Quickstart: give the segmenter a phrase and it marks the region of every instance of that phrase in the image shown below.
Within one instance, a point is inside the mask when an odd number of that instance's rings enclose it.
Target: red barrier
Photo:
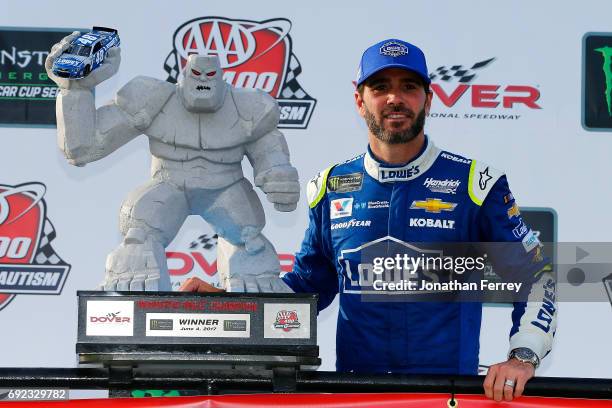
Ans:
[[[376,394],[267,394],[179,397],[164,397],[160,398],[76,400],[48,402],[0,402],[0,408],[48,407],[52,408],[73,407],[101,408],[140,407],[197,408],[251,408],[277,406],[300,408],[330,407],[335,408],[363,408],[367,407],[388,408],[425,408],[448,407],[449,396],[442,394],[419,394],[380,393]],[[498,408],[502,407],[519,408],[552,407],[558,408],[581,407],[612,407],[612,400],[597,400],[562,398],[530,397],[524,396],[511,403],[505,402],[499,403],[487,399],[480,395],[456,395],[457,408]]]

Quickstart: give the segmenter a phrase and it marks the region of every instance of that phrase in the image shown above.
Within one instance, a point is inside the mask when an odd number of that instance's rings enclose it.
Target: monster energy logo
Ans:
[[[612,116],[612,47],[608,46],[604,46],[606,47],[597,48],[594,50],[601,53],[603,57],[603,64],[602,68],[604,72],[606,85],[605,86],[605,96],[608,109],[609,116]]]
[[[340,192],[338,193],[345,192],[357,191],[361,189],[363,178],[363,173],[354,173],[350,174],[331,177],[328,180],[328,187],[329,191]]]

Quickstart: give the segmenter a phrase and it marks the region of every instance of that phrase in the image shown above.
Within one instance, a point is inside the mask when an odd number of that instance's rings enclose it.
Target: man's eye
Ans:
[[[217,71],[213,71],[209,72],[206,74],[208,77],[212,77],[215,76],[216,72]]]
[[[194,69],[191,69],[191,71],[194,75],[198,76],[202,75],[200,74],[202,73]]]

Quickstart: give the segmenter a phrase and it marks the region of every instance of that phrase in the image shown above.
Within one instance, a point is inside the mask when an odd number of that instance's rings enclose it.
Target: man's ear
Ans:
[[[364,103],[363,98],[357,90],[355,90],[354,94],[355,102],[357,110],[361,117],[365,117],[365,107]]]
[[[430,88],[428,93],[427,91],[425,105],[425,113],[428,114],[429,114],[431,106],[433,96],[433,92]]]

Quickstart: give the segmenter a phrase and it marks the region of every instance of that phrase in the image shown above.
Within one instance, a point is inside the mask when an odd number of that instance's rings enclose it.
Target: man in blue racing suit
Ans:
[[[525,226],[504,174],[482,162],[469,159],[438,149],[424,133],[423,127],[432,99],[424,54],[420,49],[404,41],[389,39],[368,48],[362,56],[355,95],[357,109],[368,125],[369,148],[366,153],[322,171],[308,184],[307,192],[310,210],[310,222],[292,272],[282,278],[296,292],[319,293],[319,311],[328,306],[339,292],[340,306],[337,327],[337,369],[341,371],[366,372],[477,374],[482,305],[477,302],[382,302],[366,301],[360,283],[362,249],[383,240],[407,242],[516,242],[521,253],[501,258],[502,265],[494,265],[506,277],[513,272],[535,276],[528,302],[515,303],[510,339],[511,359],[490,369],[485,386],[488,396],[500,400],[502,392],[507,401],[519,395],[541,359],[550,351],[555,327],[554,282],[549,274],[542,271],[546,265],[540,254],[540,244],[533,231]]]
[[[483,242],[515,243],[509,255],[498,257],[495,270],[507,279],[529,281],[527,301],[514,303],[508,361],[491,366],[484,383],[486,397],[509,401],[522,394],[525,384],[533,375],[541,359],[550,351],[556,326],[555,283],[541,254],[541,246],[533,231],[524,224],[504,174],[485,163],[440,150],[424,133],[424,122],[431,105],[432,95],[424,54],[418,47],[400,40],[390,38],[367,49],[362,56],[355,94],[356,107],[368,126],[369,147],[366,153],[324,170],[308,183],[307,189],[310,222],[292,272],[281,278],[293,291],[319,294],[318,310],[323,310],[339,293],[340,305],[337,327],[337,371],[366,372],[476,374],[478,369],[479,341],[482,307],[480,302],[378,301],[367,300],[368,289],[362,286],[367,268],[362,262],[363,250],[372,245],[384,243],[404,243],[418,250],[414,243]],[[195,277],[182,285],[181,290],[210,291],[216,290]]]

